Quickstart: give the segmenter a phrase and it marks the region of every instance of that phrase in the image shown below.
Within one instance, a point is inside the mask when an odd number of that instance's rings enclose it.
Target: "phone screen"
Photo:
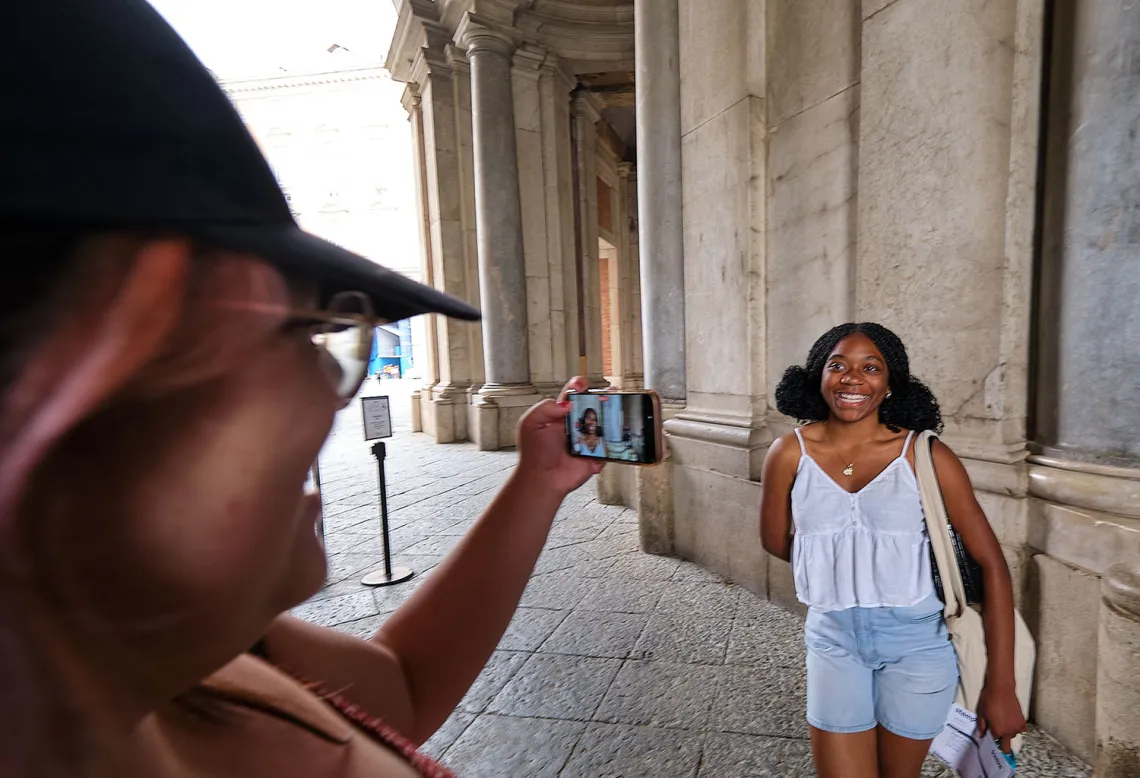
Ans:
[[[571,453],[576,456],[642,465],[653,464],[657,461],[657,411],[653,396],[647,393],[598,393],[569,394],[570,411],[567,421],[568,442]]]

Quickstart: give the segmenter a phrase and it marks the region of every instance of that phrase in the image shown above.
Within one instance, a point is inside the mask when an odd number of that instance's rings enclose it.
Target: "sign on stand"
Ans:
[[[386,586],[403,582],[415,575],[412,569],[404,567],[393,568],[391,562],[385,466],[386,452],[386,444],[381,440],[373,445],[372,450],[378,466],[381,530],[384,558],[384,568],[367,573],[360,582],[367,586]],[[385,396],[362,398],[362,406],[365,441],[392,437],[392,429],[389,398]]]
[[[389,397],[384,396],[362,398],[362,407],[365,437],[366,441],[392,437],[392,428]]]

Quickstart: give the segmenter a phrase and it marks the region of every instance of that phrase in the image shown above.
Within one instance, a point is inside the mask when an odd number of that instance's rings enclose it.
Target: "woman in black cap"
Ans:
[[[449,776],[415,749],[443,723],[478,674],[510,621],[562,499],[601,467],[568,455],[565,442],[566,403],[542,402],[519,425],[520,464],[503,490],[450,556],[371,640],[361,641],[281,615],[321,587],[326,563],[314,531],[320,498],[303,492],[305,477],[340,409],[363,380],[375,324],[430,312],[471,319],[475,310],[300,231],[264,162],[223,93],[172,30],[142,0],[41,0],[9,7],[0,42],[11,79],[6,97],[12,108],[0,126],[0,546],[0,776]]]

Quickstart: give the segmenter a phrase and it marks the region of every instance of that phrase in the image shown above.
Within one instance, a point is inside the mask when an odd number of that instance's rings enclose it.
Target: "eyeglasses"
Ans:
[[[300,328],[308,327],[313,344],[325,352],[337,365],[339,372],[336,390],[343,403],[347,404],[357,393],[367,376],[375,335],[375,327],[386,322],[374,315],[369,298],[361,292],[343,292],[332,297],[326,310],[316,311],[290,311],[285,326]]]
[[[375,328],[389,322],[374,315],[369,297],[359,292],[344,292],[333,295],[326,309],[313,311],[281,308],[275,305],[243,302],[215,302],[217,307],[250,312],[263,312],[278,315],[285,313],[284,328],[297,330],[307,329],[313,344],[327,355],[337,368],[336,391],[345,406],[356,395],[367,375],[375,337]]]

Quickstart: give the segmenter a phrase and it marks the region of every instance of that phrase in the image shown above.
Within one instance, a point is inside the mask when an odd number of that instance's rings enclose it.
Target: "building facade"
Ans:
[[[944,412],[946,441],[962,457],[1010,564],[1020,607],[1039,641],[1033,719],[1109,777],[1140,774],[1140,307],[1140,99],[1140,6],[1099,0],[1070,4],[1031,0],[967,0],[950,6],[930,0],[637,0],[398,0],[400,18],[387,66],[407,88],[427,281],[483,307],[482,326],[437,321],[429,324],[430,376],[418,399],[423,429],[442,442],[470,438],[486,449],[509,445],[520,410],[581,371],[596,385],[650,386],[668,401],[670,462],[652,470],[608,468],[600,483],[602,498],[638,508],[645,550],[683,556],[746,585],[756,594],[797,609],[790,568],[761,549],[757,529],[761,466],[769,443],[794,425],[774,409],[774,385],[824,330],[846,320],[877,320],[898,331],[908,345],[913,371],[933,388]]]
[[[399,103],[404,86],[393,82],[389,73],[380,66],[358,66],[325,72],[282,75],[275,77],[221,82],[271,165],[301,227],[420,282],[423,274],[412,160],[412,139],[408,134],[407,115]],[[409,377],[421,377],[420,365],[427,357],[425,321],[412,320],[401,369]]]

